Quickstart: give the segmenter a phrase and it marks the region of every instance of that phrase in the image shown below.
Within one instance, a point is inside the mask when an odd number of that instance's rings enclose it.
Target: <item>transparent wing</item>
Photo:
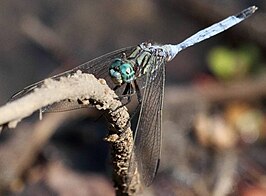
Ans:
[[[127,55],[132,52],[132,50],[136,47],[127,47],[104,55],[99,57],[80,65],[73,69],[51,77],[52,79],[59,80],[62,76],[66,76],[74,74],[77,70],[81,70],[83,73],[87,73],[92,74],[97,78],[101,78],[105,79],[110,88],[114,88],[115,85],[113,83],[109,75],[109,67],[114,58],[122,58],[124,52]],[[67,100],[62,101],[54,104],[43,108],[44,113],[45,112],[54,112],[71,110],[81,108],[87,106],[82,105],[77,102],[75,102]],[[21,91],[12,96],[10,100],[8,101],[12,101],[28,94],[34,91],[34,89],[39,87],[43,85],[44,81],[43,80],[28,86]],[[121,88],[119,89],[115,92],[119,95],[122,93],[123,89]]]
[[[151,73],[147,76],[146,87],[144,91],[142,103],[140,112],[139,119],[136,131],[135,142],[135,156],[137,163],[139,172],[143,183],[147,186],[151,184],[156,174],[158,167],[160,159],[161,143],[161,136],[162,114],[163,101],[165,78],[165,65],[163,62],[154,73]]]
[[[61,112],[73,110],[84,108],[86,108],[90,106],[90,105],[81,104],[76,101],[72,100],[65,100],[58,102],[47,106],[41,109],[41,112]]]

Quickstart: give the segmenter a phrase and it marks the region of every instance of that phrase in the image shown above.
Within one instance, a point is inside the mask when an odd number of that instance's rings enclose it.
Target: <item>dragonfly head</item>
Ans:
[[[114,83],[120,85],[124,83],[131,83],[135,78],[135,72],[133,69],[133,68],[130,63],[122,61],[121,59],[117,58],[112,62],[111,66],[110,64],[109,72],[111,77]]]

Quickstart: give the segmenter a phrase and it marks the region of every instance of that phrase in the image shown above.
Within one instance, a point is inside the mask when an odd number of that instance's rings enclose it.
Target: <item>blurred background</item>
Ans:
[[[0,104],[4,105],[13,94],[30,84],[74,67],[82,63],[116,49],[138,44],[144,41],[153,41],[159,43],[178,43],[201,29],[232,15],[252,5],[258,6],[259,10],[250,18],[229,30],[182,52],[166,66],[166,85],[163,118],[163,140],[161,165],[157,176],[152,186],[144,190],[144,195],[197,195],[204,196],[213,195],[217,196],[228,195],[255,196],[266,195],[266,76],[266,63],[263,55],[266,49],[266,2],[259,0],[218,0],[164,0],[104,1],[34,0],[0,0]],[[101,114],[92,108],[75,111],[45,114],[42,121],[38,121],[38,113],[24,120],[13,130],[3,130],[0,139],[0,187],[1,195],[70,195],[114,195],[108,144],[102,140],[108,132],[103,119],[96,120]]]

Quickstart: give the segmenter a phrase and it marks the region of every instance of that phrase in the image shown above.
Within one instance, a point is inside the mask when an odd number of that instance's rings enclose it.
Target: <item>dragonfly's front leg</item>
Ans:
[[[130,121],[133,117],[134,118],[135,115],[140,111],[142,102],[142,97],[141,92],[136,80],[134,82],[135,90],[137,94],[138,104],[136,108],[131,115]]]
[[[116,109],[116,110],[120,108],[125,106],[131,102],[131,96],[134,94],[130,91],[132,91],[132,87],[133,88],[131,83],[127,83],[125,88],[121,96],[120,95],[118,99],[119,99],[121,102],[123,98],[126,97],[127,99],[126,103],[124,103]],[[117,86],[112,90],[116,91],[114,90],[119,89],[117,88],[121,86]]]
[[[133,88],[131,83],[127,83],[124,91],[122,94],[122,98],[126,97],[127,99],[126,103],[123,104],[123,106],[124,106],[130,103],[131,101],[131,96],[133,95],[132,90]]]
[[[124,97],[127,97],[129,100],[129,97],[133,95],[134,93],[131,92],[132,86],[131,84],[127,83],[126,82],[126,86],[122,94],[118,96],[120,97],[116,98],[121,101]],[[114,87],[113,90],[114,91],[116,91],[119,87],[120,89],[121,85],[118,85]],[[131,101],[129,101],[125,104],[127,104]]]

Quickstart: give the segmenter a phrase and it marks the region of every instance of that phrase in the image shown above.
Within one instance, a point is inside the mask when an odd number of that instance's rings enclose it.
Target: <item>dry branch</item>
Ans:
[[[126,107],[121,107],[122,105],[117,96],[108,86],[105,81],[101,79],[97,80],[93,75],[82,73],[80,71],[68,77],[63,77],[58,80],[47,79],[42,86],[31,93],[12,102],[8,103],[0,108],[0,125],[6,124],[10,127],[14,127],[20,120],[30,115],[34,112],[48,105],[64,100],[70,100],[75,101],[80,100],[84,100],[84,104],[90,104],[94,106],[99,110],[106,110],[107,118],[110,124],[110,131],[106,139],[111,145],[112,151],[113,175],[117,195],[131,195],[138,191],[140,186],[138,179],[138,175],[135,173],[129,174],[128,171],[129,162],[131,157],[133,146],[133,139],[132,132],[128,123],[129,121],[129,115]],[[128,186],[128,178],[132,178],[131,182]]]

